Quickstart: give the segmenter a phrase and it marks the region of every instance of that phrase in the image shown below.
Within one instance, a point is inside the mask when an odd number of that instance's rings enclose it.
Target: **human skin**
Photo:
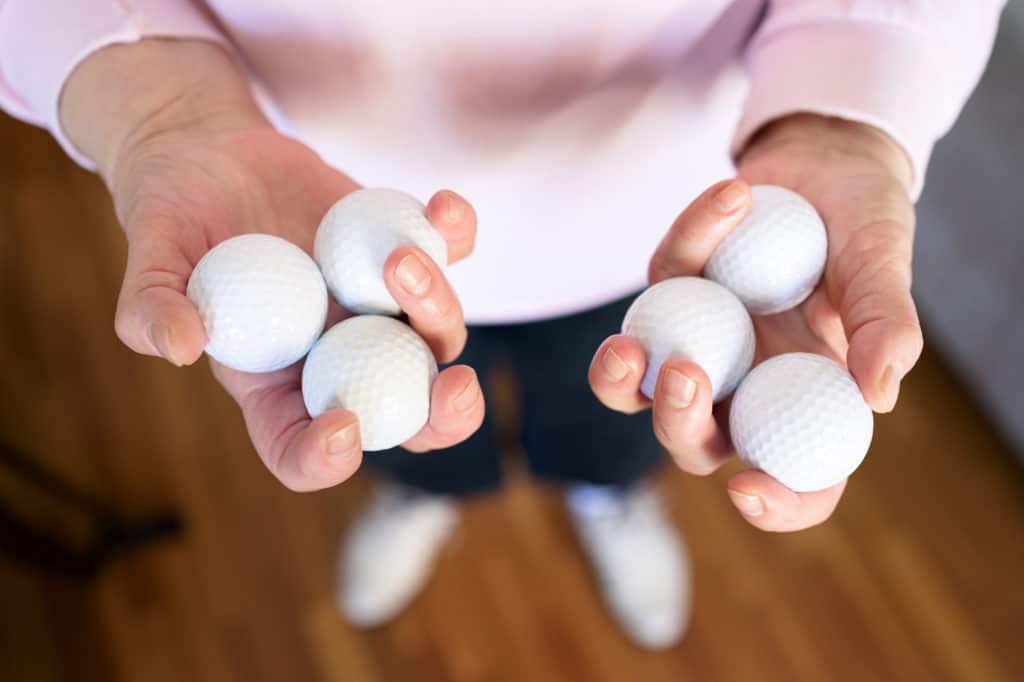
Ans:
[[[96,164],[109,189],[130,248],[115,324],[119,336],[131,349],[181,365],[196,362],[206,341],[200,318],[184,293],[190,271],[210,246],[236,233],[260,231],[278,234],[309,250],[317,223],[330,205],[359,184],[323,162],[312,150],[274,130],[253,102],[247,80],[224,50],[204,41],[147,39],[135,44],[103,48],[81,63],[66,84],[60,114],[69,139]],[[748,183],[778,184],[799,191],[819,209],[829,227],[829,258],[822,286],[799,308],[780,315],[755,318],[760,358],[792,350],[813,350],[846,361],[870,405],[880,413],[894,407],[900,381],[921,353],[921,334],[909,288],[914,214],[908,191],[912,178],[908,158],[890,138],[869,126],[811,115],[793,115],[764,127],[741,155],[738,179],[716,184],[685,209],[669,230],[651,260],[650,280],[699,273],[715,245],[744,215],[750,200]],[[338,409],[311,420],[304,410],[299,383],[301,364],[271,374],[244,374],[210,361],[214,374],[240,405],[257,452],[273,474],[293,490],[316,490],[347,480],[362,462],[355,415]],[[637,390],[647,362],[633,339],[614,335],[598,349],[589,376],[595,394],[610,408],[631,413],[653,406],[654,431],[682,469],[699,474],[710,473],[732,454],[718,408],[713,414],[707,377],[695,364],[673,357],[662,367],[653,404]],[[403,248],[393,253],[384,267],[387,286],[442,362],[456,358],[466,339],[461,309],[442,272],[418,249]],[[747,520],[765,530],[794,530],[816,524],[831,515],[846,483],[817,493],[795,494],[760,471],[744,471],[729,480],[728,492]],[[440,374],[434,386],[429,424],[404,446],[415,451],[447,447],[470,436],[483,420],[484,402],[475,373],[466,366],[452,366]],[[452,191],[441,191],[428,202],[427,217],[447,238],[451,261],[470,254],[477,224],[471,205]],[[332,321],[345,313],[334,307]]]
[[[800,113],[769,124],[749,143],[738,161],[738,177],[714,184],[683,211],[670,228],[650,261],[650,283],[674,276],[699,275],[715,246],[745,215],[750,205],[750,184],[777,184],[797,191],[815,206],[828,226],[828,258],[822,282],[804,304],[778,315],[753,317],[757,340],[757,361],[785,352],[813,351],[846,363],[869,405],[878,413],[894,409],[901,380],[916,362],[922,349],[922,333],[910,291],[914,211],[910,196],[912,173],[908,157],[890,137],[868,125]],[[647,364],[644,352],[637,340],[618,334],[607,339],[596,352],[588,376],[596,396],[611,409],[629,413],[651,408],[654,432],[681,469],[700,475],[712,473],[733,454],[727,431],[727,404],[712,406],[710,381],[698,365],[678,357],[669,358],[660,369],[653,402],[638,391]],[[759,470],[745,470],[729,478],[727,492],[742,516],[756,527],[771,531],[794,531],[828,519],[842,495],[846,481],[819,492],[796,493]]]
[[[204,253],[215,244],[237,234],[256,231],[280,235],[311,253],[315,231],[327,208],[360,185],[324,162],[311,149],[273,129],[253,100],[247,80],[232,59],[219,47],[204,41],[147,39],[133,44],[103,48],[83,61],[68,80],[61,101],[61,120],[72,143],[95,164],[110,191],[118,218],[128,239],[128,258],[115,321],[116,334],[136,353],[159,356],[176,365],[192,364],[201,357],[207,336],[198,312],[184,294],[190,273]],[[344,410],[332,410],[310,420],[301,395],[301,362],[277,372],[249,375],[210,361],[214,375],[241,407],[255,449],[270,471],[286,486],[299,492],[324,488],[347,480],[358,468],[363,458],[356,415]],[[419,248],[397,248],[385,262],[384,276],[389,290],[442,363],[453,361],[467,340],[461,307],[441,269]],[[446,447],[469,437],[482,423],[485,402],[474,370],[458,364],[442,371],[433,384],[428,424],[403,446],[414,452]],[[466,257],[472,250],[476,229],[475,211],[465,199],[445,189],[429,199],[425,215],[447,240],[450,262]],[[348,314],[332,303],[329,324]]]

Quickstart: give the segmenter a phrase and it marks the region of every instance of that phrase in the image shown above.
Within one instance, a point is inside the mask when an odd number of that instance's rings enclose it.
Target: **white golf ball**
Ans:
[[[187,288],[187,295],[197,308],[205,327],[208,339],[205,351],[220,363],[237,370],[248,372],[271,372],[293,364],[306,354],[323,330],[328,302],[325,283],[315,263],[302,249],[286,240],[266,234],[246,234],[225,240],[204,255],[191,274]]]
[[[414,197],[393,189],[363,189],[348,194],[332,206],[325,215],[315,236],[314,255],[333,297],[347,309],[355,313],[397,315],[402,311],[387,289],[383,277],[384,262],[396,248],[408,245],[419,247],[442,268],[447,264],[447,245],[443,236],[424,216],[425,206]]]
[[[363,449],[367,451],[383,450],[399,445],[415,435],[426,423],[429,416],[431,387],[438,370],[433,354],[425,342],[408,325],[389,317],[369,315],[349,318],[335,325],[324,334],[308,356],[302,373],[302,392],[307,411],[314,417],[329,409],[344,408],[356,414],[359,419]]]
[[[809,296],[821,278],[827,258],[827,237],[825,225],[813,206],[797,193],[785,188],[767,185],[752,186],[752,200],[748,215],[718,245],[705,266],[704,275],[721,284],[738,296],[753,314],[773,314],[795,307]]]
[[[665,280],[648,288],[633,303],[627,312],[622,325],[622,333],[638,339],[646,351],[648,366],[641,385],[642,392],[652,399],[660,366],[672,355],[684,357],[698,364],[708,376],[711,382],[714,402],[724,398],[732,391],[749,369],[753,358],[755,342],[753,325],[748,312],[737,298],[722,286],[705,279],[694,277],[679,277]]]
[[[822,490],[840,482],[858,467],[867,453],[873,433],[873,415],[853,378],[843,366],[825,357],[809,353],[789,353],[770,358],[753,369],[739,386],[731,404],[730,427],[733,442],[740,457],[748,466],[761,469],[794,491],[807,492]]]

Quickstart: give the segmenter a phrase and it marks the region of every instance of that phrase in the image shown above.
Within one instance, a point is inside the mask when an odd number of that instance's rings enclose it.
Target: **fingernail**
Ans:
[[[149,340],[160,356],[175,366],[182,366],[182,363],[175,358],[173,354],[173,347],[171,341],[171,334],[170,329],[158,322],[150,323],[147,333]]]
[[[416,296],[421,296],[428,290],[431,280],[429,270],[415,254],[410,253],[401,260],[396,270],[396,274],[402,287],[409,293]]]
[[[728,493],[733,503],[740,512],[745,516],[756,517],[761,516],[764,512],[764,505],[762,500],[758,495],[754,494],[741,493],[737,491],[729,490]]]
[[[447,203],[446,205],[447,221],[452,224],[458,223],[462,218],[464,212],[462,202],[452,193],[450,191],[447,195]]]
[[[604,353],[602,357],[602,366],[608,379],[613,383],[617,383],[626,377],[631,369],[628,365],[612,348],[608,348]]]
[[[882,389],[884,393],[888,410],[894,409],[897,401],[902,377],[900,368],[897,362],[889,365],[883,373],[882,382]]]
[[[736,181],[732,181],[716,193],[713,200],[718,209],[724,213],[731,213],[741,207],[747,196],[747,192],[742,182]]]
[[[665,371],[664,379],[666,387],[666,397],[670,405],[675,408],[680,409],[688,407],[692,403],[697,387],[696,382],[677,370],[671,369]]]
[[[327,448],[328,454],[333,458],[351,456],[355,451],[354,445],[356,441],[357,425],[352,424],[338,430],[329,437],[327,443]]]
[[[456,410],[461,413],[465,413],[474,407],[478,400],[480,393],[478,383],[474,380],[469,383],[453,401],[453,405]]]

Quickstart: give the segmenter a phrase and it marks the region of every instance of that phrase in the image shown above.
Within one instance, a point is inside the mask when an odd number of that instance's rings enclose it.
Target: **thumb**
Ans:
[[[839,309],[849,342],[847,364],[872,409],[878,412],[888,412],[894,408],[898,395],[900,382],[918,360],[923,346],[922,333],[915,305],[911,296],[911,230],[896,221],[886,220],[863,228],[856,233],[843,251],[838,265]]]
[[[187,283],[194,263],[171,237],[176,230],[156,228],[134,231],[136,237],[130,241],[128,260],[116,311],[115,328],[117,335],[129,348],[141,354],[159,356],[177,366],[192,364],[201,356],[206,342],[205,328],[196,308],[185,294]],[[205,244],[197,249],[196,257],[205,249]]]

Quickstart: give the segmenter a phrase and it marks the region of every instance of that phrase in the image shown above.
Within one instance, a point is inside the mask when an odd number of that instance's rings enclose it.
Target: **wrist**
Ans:
[[[738,165],[742,166],[753,162],[760,157],[773,155],[782,152],[820,157],[827,155],[853,156],[869,160],[878,164],[897,181],[909,193],[913,184],[913,170],[910,159],[903,147],[882,130],[870,125],[845,119],[807,113],[801,113],[783,117],[770,122],[753,135],[739,156]]]
[[[90,55],[74,71],[66,83],[61,99],[61,122],[68,137],[85,156],[95,163],[108,185],[125,157],[148,140],[166,133],[187,129],[213,131],[269,125],[253,99],[246,78],[229,55],[216,44],[201,40],[146,39],[136,43],[108,46]]]

